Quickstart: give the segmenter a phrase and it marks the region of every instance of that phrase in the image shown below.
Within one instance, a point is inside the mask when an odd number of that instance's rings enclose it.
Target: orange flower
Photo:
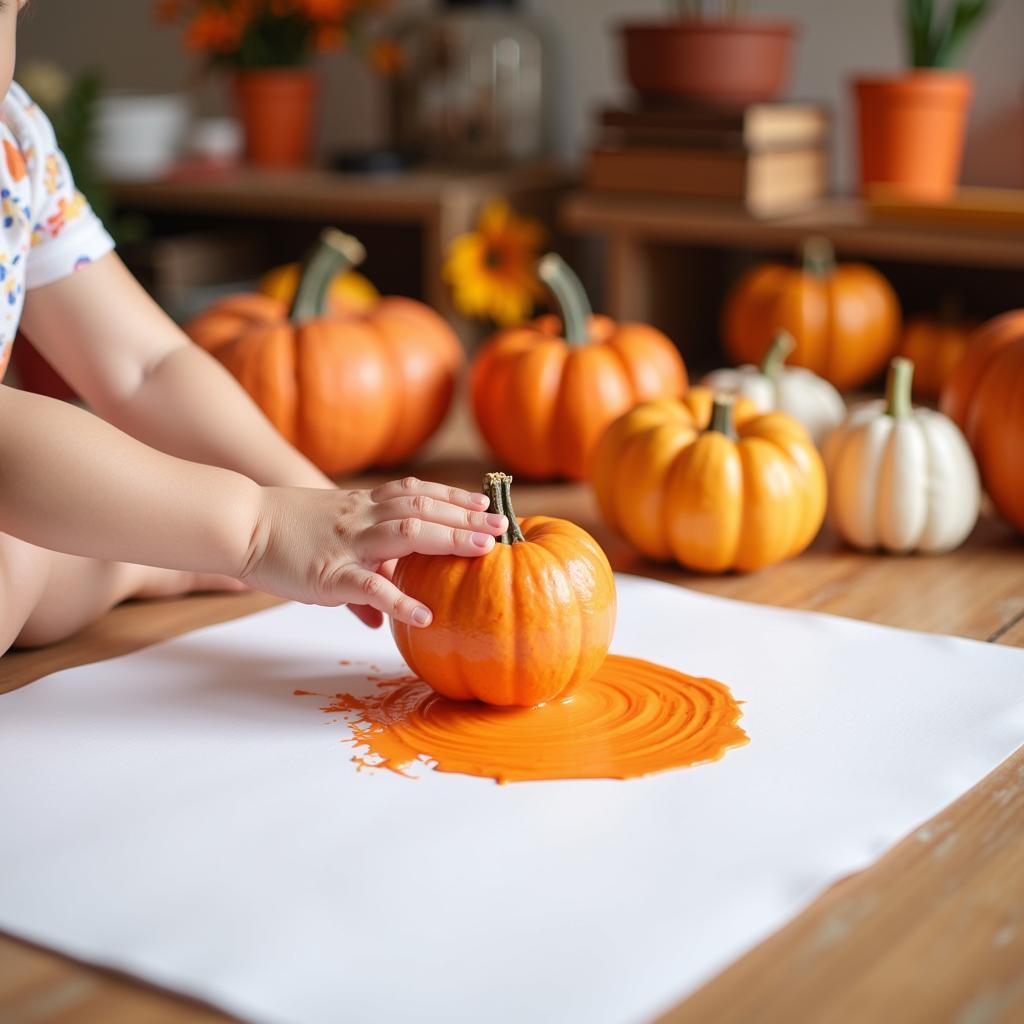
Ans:
[[[353,0],[298,0],[298,6],[302,13],[311,20],[317,22],[341,22],[352,12]]]
[[[370,49],[369,56],[371,64],[376,71],[383,75],[391,75],[401,69],[405,60],[405,53],[396,41],[389,39],[378,40]]]
[[[346,33],[337,25],[324,24],[316,28],[313,39],[316,51],[320,53],[326,53],[340,48],[346,40]]]
[[[206,9],[195,15],[186,32],[186,46],[193,51],[210,51],[220,53],[230,53],[238,47],[245,25],[245,14],[240,11],[232,11],[224,9]]]

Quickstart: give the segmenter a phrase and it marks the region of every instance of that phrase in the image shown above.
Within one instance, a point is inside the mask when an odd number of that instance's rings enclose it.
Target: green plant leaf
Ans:
[[[905,0],[905,25],[909,64],[916,67],[928,66],[931,47],[932,26],[935,15],[934,0]]]
[[[944,33],[938,41],[933,55],[935,67],[953,67],[959,62],[962,52],[971,36],[977,31],[983,21],[995,8],[997,0],[957,0],[948,20]]]

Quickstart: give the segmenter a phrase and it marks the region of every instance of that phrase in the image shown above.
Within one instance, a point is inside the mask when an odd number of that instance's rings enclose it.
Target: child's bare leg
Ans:
[[[173,596],[194,591],[244,589],[242,585],[225,577],[152,568],[124,563],[107,562],[49,551],[0,533],[0,655],[11,646],[41,646],[67,637],[101,616],[113,606],[127,599]]]

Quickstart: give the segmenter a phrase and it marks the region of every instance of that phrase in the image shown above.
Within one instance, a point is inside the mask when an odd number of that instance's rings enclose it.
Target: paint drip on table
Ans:
[[[413,765],[433,763],[434,769],[509,782],[598,778],[627,779],[718,760],[727,750],[749,742],[739,723],[740,705],[725,685],[710,679],[694,677],[639,659],[610,655],[594,677],[570,697],[533,708],[509,708],[445,699],[415,676],[378,680],[375,692],[362,696],[346,693],[326,695],[297,690],[295,695],[327,697],[322,711],[340,716],[352,730],[353,759],[359,766],[385,769],[405,775]]]

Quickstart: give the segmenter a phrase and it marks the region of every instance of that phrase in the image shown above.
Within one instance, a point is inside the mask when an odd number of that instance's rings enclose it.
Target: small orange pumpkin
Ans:
[[[538,271],[559,305],[563,317],[545,316],[528,325],[499,331],[483,346],[473,365],[471,387],[473,411],[481,433],[498,458],[513,471],[533,479],[586,478],[592,451],[602,431],[614,418],[640,401],[682,395],[687,383],[686,367],[676,348],[664,334],[649,325],[627,323],[617,324],[608,317],[593,315],[582,284],[560,257],[550,253],[540,261]]]
[[[798,554],[814,539],[824,519],[827,486],[822,461],[805,428],[789,415],[777,411],[760,415],[751,399],[717,395],[709,389],[696,386],[680,401],[665,400],[639,405],[613,423],[602,438],[595,453],[592,483],[604,519],[641,553],[654,560],[674,559],[687,568],[712,573],[729,570],[752,571]]]
[[[937,316],[919,316],[908,319],[904,327],[898,353],[914,363],[913,395],[920,399],[936,399],[951,374],[966,352],[971,334],[977,325],[962,319],[951,311]]]
[[[776,262],[760,265],[741,278],[726,300],[723,323],[724,340],[730,357],[738,364],[759,364],[779,329],[788,331],[797,343],[788,364],[808,368],[842,391],[858,387],[877,375],[887,364],[898,341],[901,315],[898,299],[888,282],[877,270],[860,263],[836,264],[831,244],[826,239],[812,238],[803,245],[802,268],[793,268]]]
[[[1019,530],[1024,531],[1024,308],[1006,313],[982,325],[972,336],[966,354],[954,370],[942,391],[940,407],[964,432],[978,463],[983,483],[998,511]]]
[[[420,630],[392,619],[392,630],[397,646],[410,668],[442,695],[458,700],[479,700],[494,705],[527,707],[563,698],[590,679],[604,661],[615,628],[616,600],[614,576],[603,550],[589,534],[569,521],[541,516],[516,520],[510,497],[511,476],[493,472],[485,478],[484,486],[491,499],[490,511],[507,515],[511,527],[488,554],[474,559],[413,554],[399,560],[393,577],[398,588],[434,610],[431,626]]]
[[[446,415],[463,361],[462,347],[449,325],[431,308],[407,298],[383,298],[364,315],[330,316],[325,313],[331,283],[337,274],[359,262],[364,251],[356,239],[329,229],[308,261],[290,310],[283,301],[260,294],[235,295],[221,300],[185,327],[192,339],[219,359],[246,389],[278,430],[326,473],[335,477],[373,465],[389,466],[407,459],[431,436]]]

